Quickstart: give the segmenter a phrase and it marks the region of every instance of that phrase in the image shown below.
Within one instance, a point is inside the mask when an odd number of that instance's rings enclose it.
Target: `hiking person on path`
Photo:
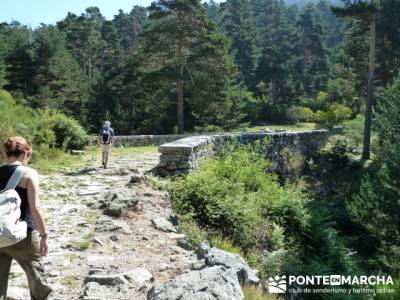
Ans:
[[[114,140],[114,131],[111,127],[111,125],[110,121],[105,121],[102,128],[100,130],[98,136],[98,143],[101,144],[102,152],[102,165],[106,170],[107,166],[108,160],[111,153],[111,148],[113,144]]]
[[[27,275],[31,298],[38,300],[47,299],[47,297],[52,291],[51,287],[46,284],[46,278],[44,270],[41,263],[41,257],[47,255],[48,250],[47,239],[47,232],[44,218],[39,205],[39,177],[37,171],[26,166],[32,155],[32,148],[23,137],[11,137],[3,144],[3,150],[6,159],[5,164],[0,167],[0,300],[7,299],[8,278],[13,258],[18,262]],[[19,200],[14,202],[11,201],[17,199]]]

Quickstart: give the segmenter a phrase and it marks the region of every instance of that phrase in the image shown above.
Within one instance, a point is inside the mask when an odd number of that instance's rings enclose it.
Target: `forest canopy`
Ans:
[[[0,87],[12,94],[18,103],[36,109],[53,109],[74,117],[88,130],[93,132],[100,124],[100,120],[110,119],[119,134],[145,133],[149,134],[162,133],[225,130],[269,122],[316,122],[330,126],[363,113],[368,64],[368,22],[358,19],[340,19],[333,14],[328,0],[298,5],[278,0],[230,0],[221,3],[186,0],[166,1],[155,1],[149,8],[134,6],[130,12],[119,11],[112,20],[107,20],[97,7],[90,7],[80,15],[70,13],[53,25],[42,24],[35,29],[16,22],[0,23]],[[375,87],[384,87],[393,80],[399,68],[400,37],[397,33],[400,25],[393,16],[400,12],[400,6],[395,0],[382,0],[379,5],[377,27]]]

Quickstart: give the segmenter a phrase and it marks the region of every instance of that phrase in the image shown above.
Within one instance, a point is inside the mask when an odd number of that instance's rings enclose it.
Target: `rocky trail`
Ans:
[[[49,234],[49,254],[44,259],[44,267],[48,275],[47,279],[54,291],[49,299],[83,299],[87,300],[138,299],[219,299],[223,300],[244,299],[239,284],[240,273],[243,281],[259,280],[240,257],[225,253],[214,248],[214,259],[209,260],[210,264],[207,269],[203,260],[187,247],[186,237],[178,232],[176,219],[171,210],[168,196],[165,192],[154,189],[147,183],[143,174],[158,164],[158,153],[144,153],[131,156],[113,156],[108,169],[101,169],[99,160],[94,166],[72,172],[66,175],[41,176],[41,203],[44,210]],[[30,299],[26,277],[19,265],[13,262],[10,277],[8,299],[22,300]],[[162,288],[150,290],[154,286]],[[234,272],[228,269],[233,266]]]
[[[170,217],[171,213],[168,199],[165,193],[153,189],[141,181],[140,175],[135,177],[140,182],[128,184],[133,174],[141,174],[155,166],[158,161],[158,154],[142,154],[132,158],[113,157],[108,169],[101,169],[99,161],[97,166],[66,175],[46,176],[41,177],[41,201],[49,231],[49,255],[44,258],[44,267],[49,276],[48,280],[55,290],[51,299],[144,299],[148,288],[155,282],[164,282],[188,270],[190,266],[196,259],[192,253],[178,246],[176,239],[182,236],[173,232],[175,228],[156,229],[152,223],[155,218],[162,220]],[[22,270],[17,264],[13,263],[9,287],[9,299],[30,299],[28,291],[26,278]],[[99,208],[104,201],[114,193],[135,205],[131,208],[127,208],[119,218],[105,215]],[[97,283],[94,275],[102,276],[111,285],[103,286]],[[94,283],[84,283],[92,280]]]

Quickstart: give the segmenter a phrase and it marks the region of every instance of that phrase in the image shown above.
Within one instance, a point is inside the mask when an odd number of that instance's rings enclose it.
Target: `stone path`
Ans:
[[[171,215],[170,204],[166,193],[154,189],[144,182],[127,185],[133,173],[144,173],[158,163],[158,154],[137,154],[132,157],[113,157],[107,170],[100,169],[100,161],[92,168],[78,171],[69,175],[45,176],[41,177],[41,201],[45,214],[50,237],[49,242],[50,251],[48,256],[44,258],[44,267],[48,274],[48,280],[55,290],[50,299],[84,299],[88,300],[103,299],[146,299],[147,290],[154,284],[168,281],[180,274],[187,272],[196,261],[195,255],[190,251],[185,250],[177,245],[177,239],[182,236],[173,232],[165,232],[154,228],[152,222],[154,218],[168,219]],[[96,208],[111,190],[124,190],[139,201],[136,206],[127,210],[119,219],[104,215],[102,210]],[[19,266],[13,262],[9,285],[9,299],[30,299],[25,275]],[[101,281],[107,281],[108,285],[100,285]]]

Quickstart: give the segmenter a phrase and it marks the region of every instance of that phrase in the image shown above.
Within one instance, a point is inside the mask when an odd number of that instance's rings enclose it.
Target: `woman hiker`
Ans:
[[[16,260],[26,273],[30,290],[31,299],[38,300],[46,299],[52,290],[46,283],[45,274],[41,262],[41,257],[47,255],[48,250],[47,239],[47,231],[43,215],[40,209],[39,200],[39,177],[37,172],[33,169],[26,166],[32,155],[32,148],[23,137],[12,137],[7,139],[3,146],[3,150],[6,159],[5,164],[0,167],[0,191],[5,189],[9,180],[15,172],[22,175],[13,177],[20,179],[15,189],[21,199],[21,219],[27,223],[27,236],[19,242],[10,246],[0,248],[0,300],[7,300],[7,294],[8,280],[12,259]]]

